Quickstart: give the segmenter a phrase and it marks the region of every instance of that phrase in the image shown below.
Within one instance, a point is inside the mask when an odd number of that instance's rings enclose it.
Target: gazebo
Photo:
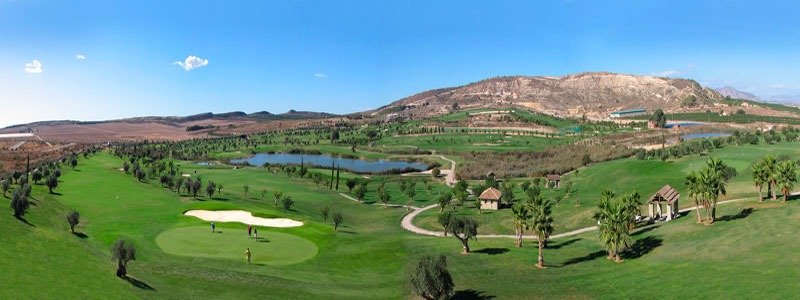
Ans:
[[[551,186],[554,188],[559,188],[560,186],[561,176],[557,174],[547,174],[546,177],[548,183],[548,187]]]
[[[680,194],[673,188],[669,185],[665,185],[648,200],[648,215],[651,220],[656,220],[665,217],[667,222],[678,216],[678,207]],[[662,203],[666,204],[666,213],[662,209]]]
[[[480,203],[480,209],[497,210],[500,208],[500,203],[502,195],[501,191],[493,187],[490,187],[485,190],[479,195]]]

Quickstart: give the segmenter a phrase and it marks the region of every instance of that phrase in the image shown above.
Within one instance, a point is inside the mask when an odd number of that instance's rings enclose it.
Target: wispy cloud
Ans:
[[[315,78],[322,79],[327,78],[327,75],[324,73],[316,73],[313,75]]]
[[[76,60],[86,60],[87,57],[85,55],[78,53],[79,54],[75,54],[75,56],[74,56]]]
[[[26,73],[31,74],[39,74],[43,72],[43,70],[41,62],[35,59],[30,62],[26,64],[24,69]]]
[[[190,71],[194,69],[206,66],[209,64],[209,60],[201,58],[197,56],[191,55],[190,55],[183,61],[177,61],[173,63],[181,67],[186,71]]]

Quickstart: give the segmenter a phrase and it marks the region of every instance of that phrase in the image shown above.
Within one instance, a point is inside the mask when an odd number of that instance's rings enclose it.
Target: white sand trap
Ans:
[[[184,213],[184,215],[196,217],[206,221],[223,222],[236,222],[253,225],[268,227],[278,227],[282,228],[291,227],[298,227],[303,225],[303,222],[298,221],[286,218],[266,218],[254,217],[250,212],[238,210],[221,211],[195,210],[191,210]]]

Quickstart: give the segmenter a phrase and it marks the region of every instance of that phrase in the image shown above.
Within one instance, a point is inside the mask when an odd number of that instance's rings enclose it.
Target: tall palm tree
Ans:
[[[528,222],[531,218],[529,206],[522,203],[516,203],[512,208],[512,214],[514,218],[514,226],[516,238],[515,246],[522,247],[522,239],[525,229],[528,229]]]
[[[689,198],[695,203],[697,220],[697,223],[702,223],[703,221],[700,212],[702,193],[702,189],[698,171],[692,171],[686,178],[685,184],[687,188]]]
[[[764,199],[762,193],[763,187],[769,183],[769,174],[767,170],[763,161],[760,161],[753,164],[752,167],[754,185],[757,187],[759,195],[759,202],[763,202]]]
[[[723,178],[725,176],[720,172],[716,170],[709,165],[699,173],[699,177],[701,184],[702,193],[701,193],[707,213],[707,224],[711,224],[715,222],[716,205],[720,195],[726,195],[726,183]]]
[[[601,197],[599,205],[600,211],[594,215],[598,223],[599,232],[599,236],[605,247],[608,252],[608,258],[613,259],[617,262],[621,262],[620,253],[626,249],[631,245],[630,231],[629,226],[630,212],[623,201],[608,197],[614,194],[605,192]]]
[[[530,224],[532,231],[536,234],[538,243],[538,251],[537,268],[544,268],[543,251],[545,245],[553,231],[552,202],[548,199],[540,198],[530,204],[531,215]]]
[[[777,177],[776,175],[777,183],[776,188],[779,187],[783,196],[783,201],[786,202],[790,194],[792,189],[797,182],[796,162],[789,160],[780,163],[777,167]]]
[[[778,162],[774,155],[769,155],[761,159],[765,169],[765,171],[768,175],[768,181],[767,179],[768,187],[768,193],[771,193],[772,199],[777,201],[776,194],[776,190],[777,177],[776,175]]]

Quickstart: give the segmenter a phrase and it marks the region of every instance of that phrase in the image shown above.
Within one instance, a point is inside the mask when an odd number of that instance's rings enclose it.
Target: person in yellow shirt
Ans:
[[[246,249],[245,256],[248,264],[252,263],[251,262],[252,255],[250,250],[249,247]]]

